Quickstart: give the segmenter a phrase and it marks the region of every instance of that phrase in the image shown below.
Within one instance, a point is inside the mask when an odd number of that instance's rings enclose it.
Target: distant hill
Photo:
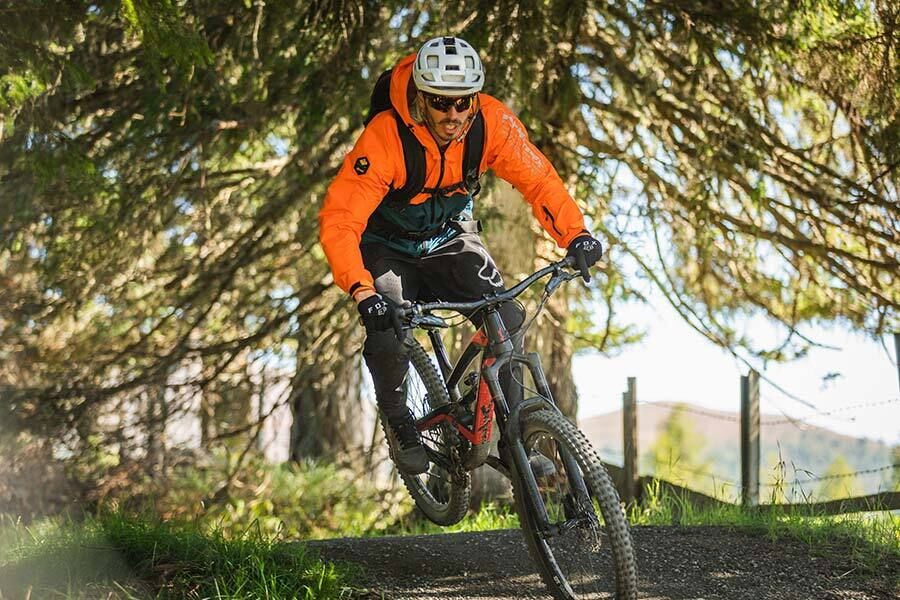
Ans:
[[[761,415],[761,482],[774,482],[776,463],[783,460],[785,488],[790,488],[795,479],[805,483],[809,478],[822,476],[835,458],[842,455],[854,472],[878,468],[892,463],[891,446],[877,441],[843,435],[824,428],[801,424],[786,423],[766,425],[766,421],[784,420],[783,415]],[[704,453],[711,465],[708,471],[718,476],[719,483],[725,480],[740,484],[740,457],[739,414],[708,409],[685,404],[683,417],[691,423],[693,431],[705,441]],[[622,412],[617,411],[581,420],[580,427],[607,462],[622,465]],[[672,403],[649,403],[638,405],[638,447],[640,474],[652,474],[643,455],[653,446],[659,432],[678,404]],[[856,481],[868,494],[886,489],[891,477],[890,471],[856,476]],[[801,487],[805,493],[815,492],[819,483],[807,483]],[[687,479],[684,485],[700,489],[700,482]],[[708,484],[713,478],[702,477]]]

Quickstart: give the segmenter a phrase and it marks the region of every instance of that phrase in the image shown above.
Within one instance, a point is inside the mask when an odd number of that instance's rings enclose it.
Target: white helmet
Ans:
[[[437,37],[426,42],[418,52],[413,66],[413,76],[416,87],[421,91],[441,96],[464,96],[480,91],[483,86],[484,75],[480,58],[476,50],[468,43],[460,38],[452,37]]]

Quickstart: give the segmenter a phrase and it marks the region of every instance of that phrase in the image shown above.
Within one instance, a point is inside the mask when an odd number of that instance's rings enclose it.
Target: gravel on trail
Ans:
[[[771,540],[762,533],[727,527],[657,527],[641,526],[632,528],[638,563],[640,599],[651,600],[900,600],[900,565],[891,565],[881,574],[863,576],[840,556],[816,557],[805,544],[793,539]],[[353,596],[363,598],[451,600],[460,599],[499,600],[549,597],[527,552],[520,530],[500,530],[487,532],[369,538],[347,538],[306,542],[306,546],[326,560],[352,564],[360,569],[354,585],[363,592]],[[614,598],[611,580],[606,598]]]

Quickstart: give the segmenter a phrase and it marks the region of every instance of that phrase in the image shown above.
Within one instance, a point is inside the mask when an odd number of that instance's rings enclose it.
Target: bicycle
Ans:
[[[567,600],[607,597],[608,579],[603,577],[611,554],[617,599],[637,599],[636,563],[629,529],[613,483],[587,438],[556,407],[537,353],[518,352],[497,310],[502,302],[513,301],[538,280],[550,275],[537,311],[516,335],[523,335],[554,291],[566,281],[580,276],[566,268],[574,265],[570,257],[539,270],[510,289],[473,302],[455,303],[440,302],[416,303],[399,308],[398,332],[412,364],[404,384],[407,402],[412,411],[432,466],[422,475],[399,474],[419,509],[434,523],[447,526],[460,521],[468,510],[471,487],[470,471],[485,463],[512,481],[513,498],[530,555],[538,567],[542,580],[555,598]],[[464,315],[484,310],[484,321],[455,364],[451,363],[438,330],[451,326],[446,319],[432,313],[451,310]],[[527,366],[538,393],[510,407],[500,387],[499,370],[511,362]],[[533,473],[529,457],[535,451],[552,461],[553,468],[544,473]],[[410,330],[423,329],[429,338],[440,372]],[[494,420],[499,429],[498,456],[489,453]],[[391,448],[395,442],[389,427],[384,428]],[[523,380],[513,382],[527,390]],[[609,545],[611,552],[605,555],[603,545]]]

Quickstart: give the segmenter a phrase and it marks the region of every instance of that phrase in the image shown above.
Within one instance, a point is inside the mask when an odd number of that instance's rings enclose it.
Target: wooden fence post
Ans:
[[[895,360],[897,368],[898,376],[898,384],[900,384],[900,332],[894,332],[895,352]]]
[[[759,375],[756,371],[751,369],[748,376],[741,376],[741,498],[743,506],[757,506],[759,502],[760,431],[759,392]]]
[[[637,496],[639,481],[637,450],[637,419],[636,378],[628,377],[628,390],[623,393],[623,428],[624,450],[624,500],[626,504],[633,503]]]

